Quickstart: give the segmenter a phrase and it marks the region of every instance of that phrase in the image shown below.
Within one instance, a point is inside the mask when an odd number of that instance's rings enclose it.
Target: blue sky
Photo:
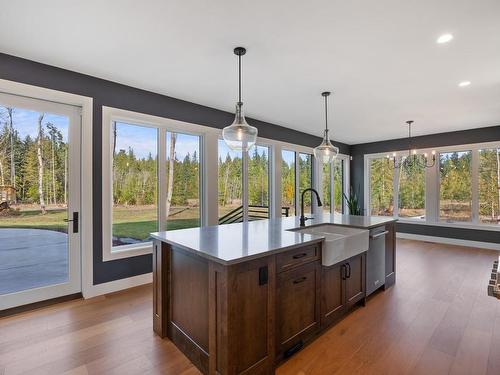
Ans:
[[[130,146],[138,158],[147,158],[150,152],[154,158],[157,154],[157,129],[143,126],[133,125],[117,122],[117,139],[116,150],[125,149],[127,152]],[[191,155],[196,151],[199,158],[199,137],[192,135],[178,133],[177,135],[175,151],[177,160],[182,160],[188,153]],[[170,132],[167,132],[166,149],[168,154],[170,145]]]
[[[14,108],[13,115],[13,121],[14,129],[18,131],[20,138],[24,140],[27,135],[31,136],[33,139],[37,137],[37,129],[39,112],[29,110],[20,108]],[[68,135],[68,131],[69,119],[64,116],[46,113],[45,114],[42,124],[45,126],[48,122],[54,124],[61,132],[63,136],[63,141],[67,143]],[[0,107],[0,111],[4,114],[4,107]],[[43,130],[47,131],[47,127]]]
[[[157,154],[157,129],[148,127],[117,122],[117,139],[116,150],[118,151],[122,149],[126,151],[131,147],[138,158],[147,158],[150,152],[154,158]],[[29,134],[33,138],[37,138],[37,124],[39,112],[19,108],[15,108],[13,116],[14,126],[22,140]],[[196,151],[199,158],[199,151],[200,145],[198,136],[178,133],[176,144],[176,158],[181,161],[188,153],[191,155]],[[54,124],[61,132],[63,136],[63,141],[67,143],[68,137],[69,119],[64,116],[46,113],[43,120],[44,127],[48,123]],[[236,152],[230,149],[223,140],[219,140],[219,155],[225,159],[228,153],[232,159],[237,157],[241,158],[241,152]],[[283,151],[282,156],[284,161],[291,165],[294,161],[294,152],[290,151]],[[260,146],[256,146],[259,154],[268,156],[268,147]],[[170,132],[167,133],[167,153],[169,149],[170,139]],[[0,107],[0,111],[2,111],[4,107]],[[254,154],[252,149],[250,155]]]
[[[282,150],[282,160],[288,164],[288,166],[290,166],[295,163],[295,152],[286,150]]]

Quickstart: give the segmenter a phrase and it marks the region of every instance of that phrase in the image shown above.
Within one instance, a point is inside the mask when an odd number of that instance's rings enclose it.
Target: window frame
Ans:
[[[282,180],[283,174],[282,170],[283,152],[284,151],[293,153],[294,157],[294,166],[293,170],[294,174],[294,185],[293,183],[294,188],[293,211],[295,215],[297,212],[297,187],[298,183],[297,172],[298,174],[297,158],[298,152],[287,147],[281,147],[279,152],[280,156],[279,175],[280,186],[279,191],[280,203],[279,208],[280,216],[282,215],[281,212],[283,205],[283,191]]]
[[[462,148],[458,150],[448,151],[442,151],[436,152],[437,178],[438,182],[437,201],[437,214],[436,221],[443,224],[455,224],[459,223],[468,224],[479,224],[475,222],[474,207],[474,184],[472,183],[473,179],[473,167],[474,151],[466,148]],[[470,220],[464,221],[448,221],[441,218],[441,182],[442,182],[440,170],[440,160],[441,154],[449,154],[456,152],[471,152],[471,169],[470,173],[472,186],[471,187],[471,213]],[[476,187],[479,189],[479,186]]]
[[[274,185],[272,177],[273,173],[272,172],[275,166],[274,162],[273,151],[273,145],[259,138],[254,146],[266,147],[268,150],[268,205],[269,220],[273,215],[273,191]],[[245,167],[243,171],[244,176],[246,173],[246,184],[242,187],[246,190],[246,194],[243,194],[246,200],[246,204],[243,204],[244,210],[244,218],[248,219],[248,206],[249,202],[248,189],[248,181],[249,163],[250,157],[249,152],[253,152],[253,146],[248,152],[244,153],[243,159],[247,159],[245,160],[243,165]],[[245,203],[245,201],[242,202]]]
[[[199,147],[199,160],[200,166],[199,170],[200,222],[200,226],[205,226],[207,221],[205,196],[206,190],[206,175],[204,166],[205,162],[205,139],[208,133],[214,133],[213,129],[200,125],[192,124],[170,119],[109,107],[102,106],[102,113],[103,122],[102,131],[102,218],[103,222],[102,229],[102,242],[103,248],[102,255],[103,261],[107,261],[143,255],[152,253],[152,241],[114,247],[112,245],[112,235],[113,185],[112,176],[113,164],[111,135],[112,129],[112,124],[116,122],[152,128],[157,130],[157,209],[158,231],[166,231],[165,206],[160,202],[166,202],[166,162],[167,158],[166,149],[166,136],[167,132],[179,133],[198,136],[200,140]]]
[[[399,198],[396,191],[396,185],[397,169],[393,176],[394,202],[394,213],[393,217],[400,221],[398,222],[421,225],[428,225],[469,229],[476,229],[496,231],[500,231],[500,225],[479,222],[479,152],[483,149],[500,148],[500,141],[494,141],[488,142],[469,144],[465,144],[418,149],[418,154],[422,154],[426,153],[430,156],[432,151],[436,151],[436,164],[431,168],[426,168],[425,180],[425,219],[411,219],[397,216],[399,205]],[[471,220],[467,222],[449,222],[440,220],[440,185],[439,154],[443,153],[458,152],[463,152],[466,151],[471,151],[471,171],[472,191]],[[370,161],[376,158],[387,157],[388,152],[380,153],[364,154],[364,210],[365,214],[370,214]],[[396,151],[396,156],[407,155],[408,150]]]
[[[348,210],[347,204],[344,195],[349,192],[350,184],[349,185],[350,161],[351,159],[349,155],[342,154],[338,154],[336,158],[331,162],[330,169],[329,183],[330,189],[329,193],[330,195],[330,209],[328,213],[335,214],[335,202],[334,204],[335,190],[334,177],[335,161],[338,160],[342,161],[342,203],[342,214],[347,214]],[[319,181],[323,182],[322,181],[323,169],[320,165],[318,171],[319,177]],[[321,186],[321,190],[320,195],[323,201],[323,194],[322,183]],[[323,211],[326,213],[328,211]]]
[[[268,205],[269,219],[273,217],[273,204],[274,198],[273,189],[274,185],[273,176],[273,172],[275,164],[274,161],[273,144],[261,138],[258,138],[255,146],[265,147],[268,148],[268,197],[269,203]],[[253,152],[253,146],[248,152],[242,152],[242,195],[243,217],[244,222],[248,221],[249,196],[248,191],[249,163],[250,157],[249,152]],[[219,151],[219,142],[223,141],[222,132],[217,139],[217,156]],[[217,201],[217,218],[220,219],[219,206]],[[216,187],[218,192],[218,183]],[[217,175],[218,177],[218,170]]]

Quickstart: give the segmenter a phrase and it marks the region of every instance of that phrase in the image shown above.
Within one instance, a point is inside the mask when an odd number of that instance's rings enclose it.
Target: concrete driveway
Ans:
[[[35,229],[12,229],[0,228],[0,295],[64,282],[68,281],[68,238],[67,234],[55,231]]]

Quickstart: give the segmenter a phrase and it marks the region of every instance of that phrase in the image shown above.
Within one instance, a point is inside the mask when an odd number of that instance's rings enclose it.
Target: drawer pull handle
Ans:
[[[293,259],[299,259],[304,257],[307,256],[307,253],[299,253],[301,254],[297,254],[293,256]]]
[[[376,239],[380,237],[384,236],[390,232],[386,230],[386,231],[372,235],[369,236],[371,240],[372,239]]]
[[[304,277],[299,278],[293,281],[294,284],[298,284],[303,282],[308,278],[304,276]]]

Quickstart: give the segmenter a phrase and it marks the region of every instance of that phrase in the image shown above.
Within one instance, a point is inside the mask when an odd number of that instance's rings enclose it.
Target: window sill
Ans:
[[[119,246],[112,248],[110,252],[103,251],[103,262],[133,257],[144,255],[152,253],[152,242],[147,242],[143,243],[130,245],[125,245]]]
[[[407,219],[397,218],[399,223],[410,224],[425,225],[432,226],[445,227],[467,229],[479,230],[492,231],[500,231],[500,225],[497,226],[493,225],[481,224],[465,223],[461,223],[455,222],[457,223],[439,222],[428,222],[424,220],[411,220]]]

